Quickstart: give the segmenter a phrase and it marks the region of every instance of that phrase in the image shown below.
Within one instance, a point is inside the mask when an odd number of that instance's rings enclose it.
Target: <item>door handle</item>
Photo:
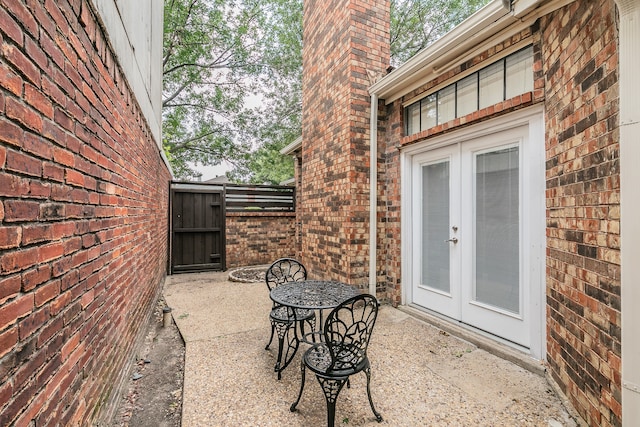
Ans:
[[[455,244],[458,242],[458,239],[455,237],[449,239],[444,241],[445,242],[451,242]]]

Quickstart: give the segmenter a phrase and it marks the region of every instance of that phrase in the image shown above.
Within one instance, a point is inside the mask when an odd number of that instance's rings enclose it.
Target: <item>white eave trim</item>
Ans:
[[[291,143],[280,150],[280,153],[284,155],[290,155],[294,154],[297,150],[301,149],[302,145],[302,136],[301,136],[297,138]]]
[[[538,0],[512,0],[511,5],[512,13],[517,17],[522,17],[530,11],[537,7],[540,2],[542,1]]]

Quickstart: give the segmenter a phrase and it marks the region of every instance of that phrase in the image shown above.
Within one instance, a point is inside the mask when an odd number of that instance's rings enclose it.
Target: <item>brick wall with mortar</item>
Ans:
[[[545,84],[547,211],[547,348],[550,373],[582,416],[591,426],[621,426],[621,354],[620,245],[619,141],[618,36],[616,7],[613,1],[594,2],[579,1],[541,19]]]
[[[398,148],[472,124],[541,102],[545,104],[547,205],[547,356],[551,376],[585,420],[592,426],[621,425],[621,409],[619,213],[617,42],[617,18],[614,1],[590,2],[585,0],[576,2],[542,18],[532,27],[492,48],[389,105],[384,112],[384,126],[378,137],[384,140],[384,176],[380,181],[384,187],[384,251],[386,271],[387,297],[393,304],[399,304],[401,296],[400,251],[400,169]],[[402,103],[453,77],[472,66],[490,60],[493,55],[524,39],[531,39],[534,46],[534,91],[414,135],[404,136]]]
[[[302,138],[302,200],[298,207],[300,211],[302,246],[302,259],[312,274],[341,280],[364,287],[368,284],[369,162],[369,144],[370,98],[367,90],[370,84],[369,73],[381,74],[389,64],[389,3],[385,0],[312,0],[304,2],[303,27],[304,36],[303,57]]]
[[[383,268],[385,286],[383,298],[396,307],[401,304],[402,287],[401,268],[402,264],[401,255],[401,188],[400,151],[399,153],[400,140],[404,134],[402,104],[400,100],[383,108],[379,112],[379,120],[385,125],[378,128],[378,152],[380,157],[378,183],[379,181],[379,202],[383,205],[382,209],[383,217],[381,221],[382,230],[378,230],[379,242],[381,249],[379,255],[382,259],[379,263],[379,268]]]
[[[0,275],[0,425],[88,425],[97,419],[125,371],[123,367],[130,361],[135,340],[158,295],[166,269],[167,255],[167,213],[169,172],[163,162],[148,127],[87,0],[18,0],[0,2]]]
[[[296,217],[294,212],[270,213],[243,213],[229,212],[226,216],[226,268],[233,268],[254,265],[264,265],[269,264],[281,257],[297,257],[296,243]]]

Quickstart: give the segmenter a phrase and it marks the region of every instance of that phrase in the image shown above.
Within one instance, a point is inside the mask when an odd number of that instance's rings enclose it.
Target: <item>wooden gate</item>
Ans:
[[[227,242],[226,217],[228,212],[236,215],[244,213],[253,216],[259,213],[267,215],[283,212],[295,212],[295,188],[288,186],[193,183],[182,182],[172,182],[170,193],[170,259],[170,273],[191,272],[210,270],[222,271],[226,269],[226,246]],[[248,230],[243,230],[240,235],[228,236],[234,248],[238,248],[238,242],[246,241],[249,237]],[[269,247],[268,241],[264,248]]]
[[[171,249],[171,273],[216,270],[221,271],[225,269],[225,200],[223,188],[207,188],[203,186],[195,189],[185,185],[184,188],[173,187],[171,191],[171,220],[172,224]]]

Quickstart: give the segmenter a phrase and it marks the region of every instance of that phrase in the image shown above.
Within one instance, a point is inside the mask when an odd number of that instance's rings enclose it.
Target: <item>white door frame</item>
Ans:
[[[543,106],[539,104],[534,106],[443,135],[410,145],[401,149],[400,161],[401,171],[401,226],[402,294],[401,301],[403,305],[411,304],[411,288],[413,281],[412,251],[414,234],[411,229],[412,217],[412,166],[413,156],[426,151],[459,142],[463,142],[525,125],[529,131],[528,138],[530,142],[526,160],[522,165],[524,176],[532,177],[527,182],[528,187],[524,193],[530,195],[529,228],[526,240],[529,244],[530,264],[528,274],[531,282],[529,299],[531,316],[530,327],[529,354],[539,360],[544,360],[546,356],[546,295],[545,250],[546,246],[545,233],[545,144]]]

